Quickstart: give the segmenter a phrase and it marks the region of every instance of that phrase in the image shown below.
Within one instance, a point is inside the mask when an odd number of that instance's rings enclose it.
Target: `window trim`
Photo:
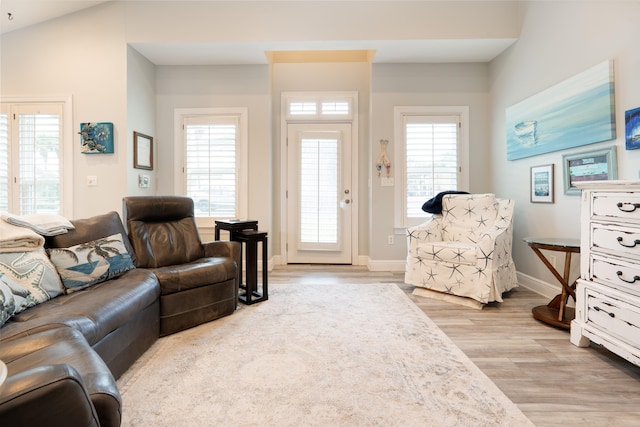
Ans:
[[[62,109],[63,115],[62,122],[62,141],[60,165],[61,171],[61,215],[68,218],[73,218],[73,188],[74,184],[73,179],[74,164],[73,159],[74,136],[73,127],[73,99],[72,95],[45,95],[41,96],[35,95],[33,96],[0,96],[0,103],[15,104],[35,104],[58,103],[62,104]]]
[[[237,180],[237,201],[238,205],[236,211],[237,217],[242,218],[248,217],[248,107],[214,107],[210,108],[174,108],[174,167],[179,172],[174,175],[174,192],[181,195],[185,195],[184,129],[182,128],[183,118],[188,116],[192,117],[201,116],[236,116],[238,120],[238,168],[236,172]],[[196,223],[203,228],[214,228],[213,217],[196,217]]]
[[[395,167],[394,174],[395,185],[394,190],[394,228],[399,230],[416,225],[424,221],[429,214],[425,214],[425,218],[411,219],[407,217],[406,208],[406,186],[405,179],[406,169],[405,140],[403,122],[405,116],[458,116],[460,120],[460,126],[458,142],[458,178],[459,190],[468,191],[469,185],[469,106],[395,106],[394,111],[394,137],[395,141],[394,148]]]

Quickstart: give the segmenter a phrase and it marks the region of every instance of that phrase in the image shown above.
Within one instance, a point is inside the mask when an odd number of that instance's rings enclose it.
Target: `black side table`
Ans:
[[[225,230],[229,231],[230,236],[230,240],[235,240],[234,235],[237,231],[248,230],[258,230],[258,220],[227,219],[229,220],[215,220],[215,240],[220,240],[220,230]]]
[[[248,305],[266,300],[268,299],[267,250],[267,233],[262,231],[254,230],[243,230],[234,232],[233,239],[246,246],[246,275],[245,293],[239,296],[239,300]],[[262,294],[258,290],[258,243],[262,243]]]

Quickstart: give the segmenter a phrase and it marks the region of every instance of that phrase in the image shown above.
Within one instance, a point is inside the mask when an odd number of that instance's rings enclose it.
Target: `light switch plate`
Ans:
[[[394,178],[390,177],[382,177],[381,180],[381,186],[393,186],[394,184]]]

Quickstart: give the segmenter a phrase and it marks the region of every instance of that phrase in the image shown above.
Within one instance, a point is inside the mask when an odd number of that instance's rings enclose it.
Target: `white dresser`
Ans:
[[[582,191],[581,216],[581,274],[577,284],[575,318],[571,324],[570,340],[575,346],[586,347],[592,341],[599,344],[635,364],[640,366],[640,181],[597,181],[578,184]]]

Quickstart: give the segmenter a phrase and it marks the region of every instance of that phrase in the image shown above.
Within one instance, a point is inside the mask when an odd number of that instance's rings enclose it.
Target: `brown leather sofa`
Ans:
[[[236,242],[224,242],[218,241],[202,244],[195,222],[193,201],[190,197],[172,196],[157,197],[151,196],[139,196],[135,197],[125,197],[123,210],[129,234],[129,238],[136,254],[139,267],[146,268],[154,273],[160,284],[160,337],[233,313],[237,307],[240,257],[240,244]]]
[[[182,277],[206,275],[197,273],[197,261],[183,270],[178,265],[166,270],[135,268],[118,277],[82,290],[60,296],[16,314],[0,328],[0,359],[7,365],[8,378],[0,387],[0,424],[16,426],[120,426],[122,402],[115,380],[160,337],[161,293],[170,294],[169,289],[161,290],[160,279],[163,275],[175,277],[173,282],[163,279],[165,283],[171,283],[178,294],[183,290]],[[220,296],[224,310],[203,310],[208,315],[176,316],[176,321],[169,320],[165,331],[181,329],[231,313],[237,302],[239,243],[216,242],[227,249],[209,249],[202,253],[218,260],[208,260],[209,275],[221,278],[225,292],[218,291],[216,280],[208,280],[210,289],[209,305],[216,307],[215,298]],[[47,248],[64,248],[119,233],[136,266],[140,267],[138,255],[128,239],[120,216],[115,211],[92,218],[72,221],[76,229],[66,234],[46,239]],[[192,235],[178,248],[167,247],[156,255],[163,259],[178,249],[191,253],[190,245],[196,243]],[[206,291],[206,283],[195,293],[186,292],[182,303],[188,306],[190,298],[200,298]],[[138,236],[147,241],[157,240],[157,236],[139,231]],[[141,252],[144,265],[152,265],[148,252]],[[228,301],[230,292],[235,296],[233,302]],[[201,253],[202,245],[193,253]],[[194,279],[189,278],[186,283],[193,283]],[[176,225],[166,225],[174,230]]]

